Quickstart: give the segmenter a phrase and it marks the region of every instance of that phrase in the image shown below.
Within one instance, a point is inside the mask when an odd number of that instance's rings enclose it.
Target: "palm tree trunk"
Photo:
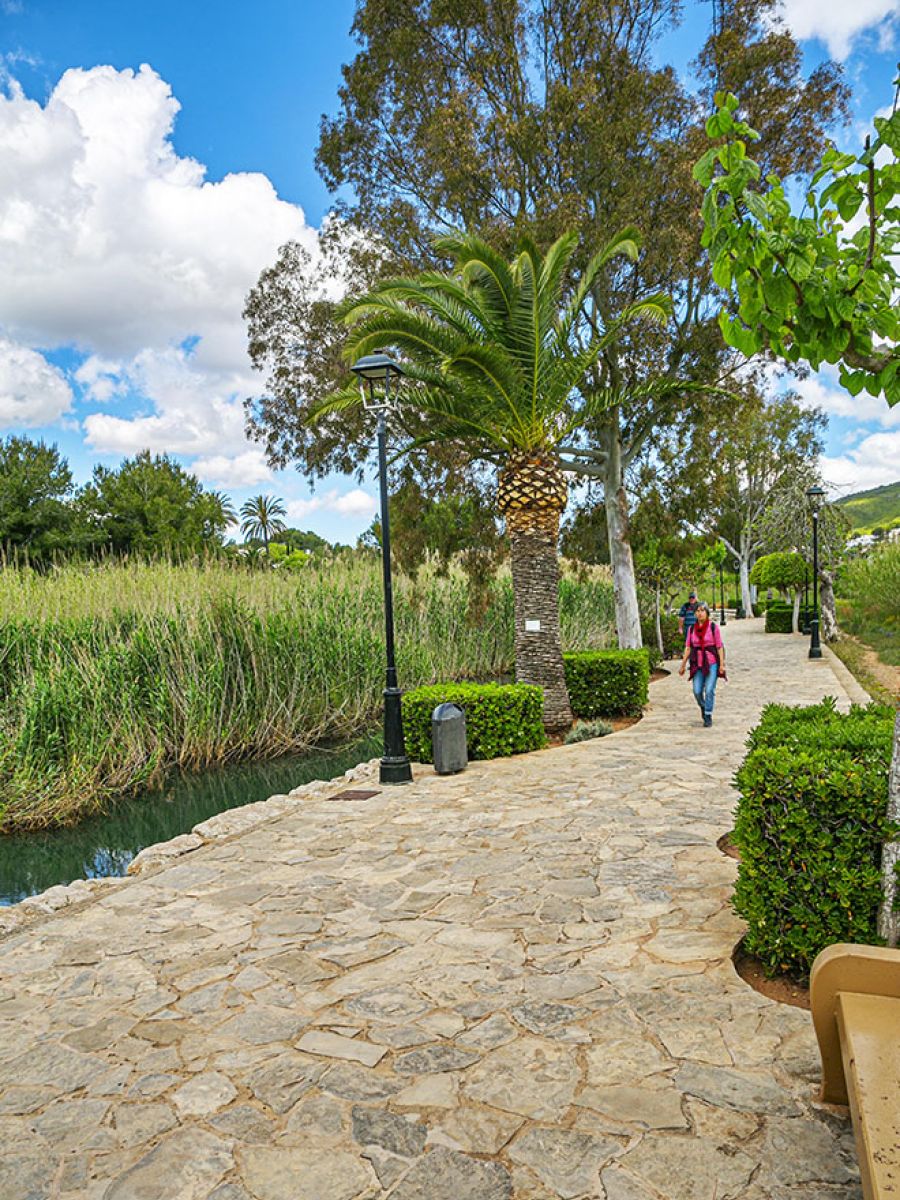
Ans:
[[[559,516],[555,518],[555,529],[546,521],[537,528],[529,513],[507,513],[507,529],[510,541],[515,613],[515,641],[516,681],[539,685],[544,691],[544,724],[548,731],[558,731],[570,726],[573,718],[566,685],[561,645],[559,613],[559,570],[557,549]]]

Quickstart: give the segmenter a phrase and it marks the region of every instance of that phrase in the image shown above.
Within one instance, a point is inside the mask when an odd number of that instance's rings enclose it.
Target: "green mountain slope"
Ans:
[[[844,510],[856,532],[870,532],[876,525],[887,529],[900,522],[900,481],[846,496],[837,502]]]

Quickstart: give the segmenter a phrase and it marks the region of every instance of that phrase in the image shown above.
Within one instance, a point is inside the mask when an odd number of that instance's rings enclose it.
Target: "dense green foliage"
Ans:
[[[795,591],[803,587],[808,577],[809,569],[801,554],[794,552],[777,552],[764,555],[757,559],[750,574],[750,582],[759,588],[768,589],[776,589],[783,592]]]
[[[697,163],[694,176],[707,189],[702,211],[705,227],[703,242],[709,251],[714,281],[734,294],[739,308],[736,317],[723,309],[719,322],[726,341],[750,358],[764,349],[790,362],[806,362],[815,370],[824,362],[839,364],[841,382],[854,396],[864,389],[874,396],[883,392],[891,406],[900,400],[900,314],[896,302],[900,276],[894,260],[900,241],[900,161],[900,110],[875,119],[876,136],[858,157],[827,146],[812,180],[801,215],[792,212],[783,182],[772,172],[763,178],[763,169],[747,154],[747,145],[760,135],[738,116],[739,102],[734,94],[716,94],[717,112],[707,122],[707,133],[716,143]]]
[[[573,710],[577,717],[589,718],[639,714],[648,701],[649,681],[649,659],[646,649],[627,650],[576,651],[564,654],[566,680]]]
[[[402,709],[407,751],[413,761],[432,762],[432,712],[441,703],[456,703],[465,712],[467,749],[469,759],[490,759],[539,749],[546,745],[543,721],[543,697],[540,687],[525,684],[471,683],[441,683],[413,689],[402,696]]]
[[[735,778],[740,793],[734,835],[741,856],[733,905],[749,926],[745,945],[771,972],[788,971],[805,977],[817,953],[833,942],[876,943],[876,916],[881,897],[880,860],[882,844],[892,833],[887,820],[887,787],[894,713],[886,706],[853,707],[848,715],[837,712],[832,699],[804,709],[770,704],[748,740],[749,751]]]
[[[95,467],[92,480],[79,494],[77,505],[93,545],[119,553],[134,553],[145,556],[176,553],[197,553],[205,547],[219,544],[230,515],[227,502],[217,494],[204,491],[198,480],[167,455],[155,456],[144,450],[131,460],[125,459],[116,470],[101,466]]]
[[[246,571],[212,563],[200,568],[149,565],[69,567],[48,573],[0,570],[0,828],[33,827],[73,821],[173,764],[189,768],[244,758],[272,756],[358,735],[378,721],[385,664],[380,570],[377,562],[352,557],[330,565],[311,565],[299,575]],[[495,679],[511,671],[513,655],[513,606],[510,579],[502,574],[489,588],[489,602],[477,624],[469,620],[469,586],[457,572],[441,579],[422,573],[416,582],[402,575],[394,578],[398,667],[402,685],[413,686],[441,679]],[[610,584],[603,579],[579,583],[564,578],[559,592],[564,646],[606,646],[612,642]]]
[[[72,475],[66,460],[61,457],[56,447],[14,436],[0,442],[0,546],[5,552],[24,553],[33,561],[39,561],[61,550],[70,548],[77,539],[74,535],[75,518],[70,502],[73,491]]]
[[[900,666],[900,542],[891,542],[872,549],[869,553],[848,563],[841,573],[841,593],[849,603],[841,606],[841,620],[848,630],[871,644],[886,662]]]
[[[900,481],[842,497],[837,503],[847,516],[855,534],[871,531],[876,526],[887,528],[900,523]]]
[[[793,630],[793,605],[779,600],[767,601],[765,608],[765,633],[790,634]],[[801,606],[799,612],[799,626],[801,630],[807,626],[813,615],[813,608]]]

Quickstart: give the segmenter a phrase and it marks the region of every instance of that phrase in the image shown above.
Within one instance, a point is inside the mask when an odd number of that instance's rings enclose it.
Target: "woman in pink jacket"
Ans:
[[[696,623],[688,630],[684,653],[678,675],[683,676],[687,665],[695,698],[701,710],[705,727],[711,727],[717,678],[726,679],[725,651],[718,625],[710,619],[710,611],[707,603],[701,602],[696,609]]]

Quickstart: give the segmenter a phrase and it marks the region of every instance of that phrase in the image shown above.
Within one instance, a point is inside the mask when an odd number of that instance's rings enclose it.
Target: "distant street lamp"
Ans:
[[[824,489],[817,484],[807,489],[806,494],[811,508],[813,525],[813,612],[810,624],[811,639],[808,656],[812,659],[822,659],[819,632],[818,592],[818,523],[821,506],[826,494]]]
[[[387,661],[384,693],[384,754],[380,763],[379,779],[382,784],[398,784],[412,782],[411,762],[406,752],[402,723],[401,692],[398,686],[395,657],[392,583],[390,555],[390,542],[386,444],[386,414],[392,408],[391,381],[400,379],[404,373],[399,364],[384,353],[363,356],[351,368],[359,379],[364,409],[376,413],[380,494],[382,556],[385,626]],[[376,391],[376,385],[384,389],[380,397]]]

